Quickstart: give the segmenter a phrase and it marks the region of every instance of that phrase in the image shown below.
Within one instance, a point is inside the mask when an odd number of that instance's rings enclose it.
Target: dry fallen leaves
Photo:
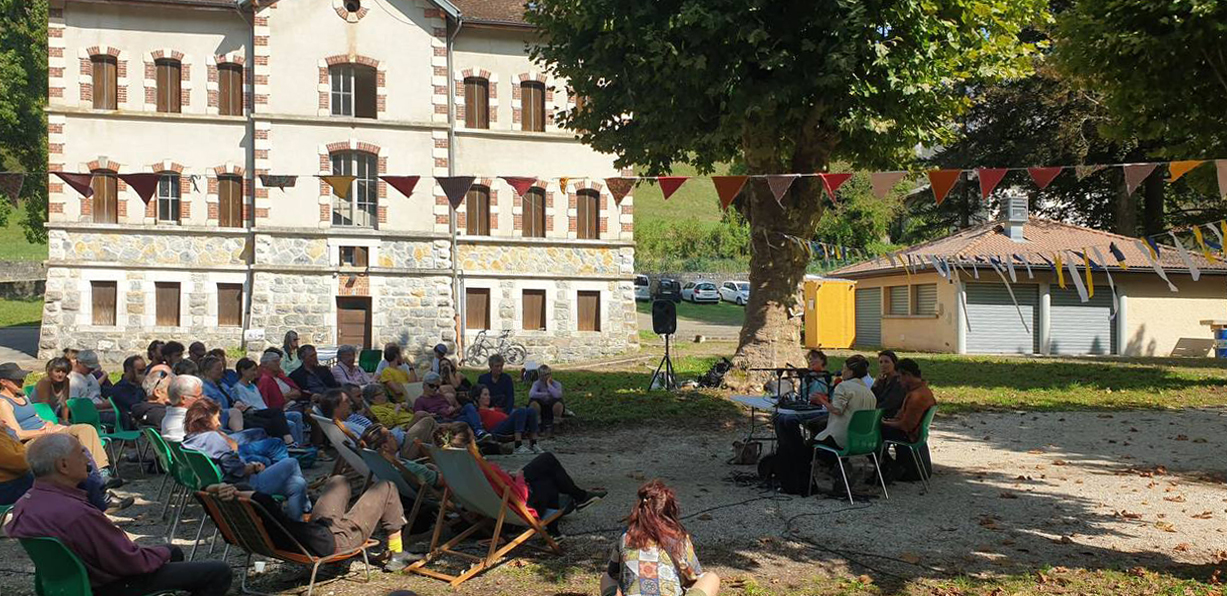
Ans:
[[[1174,533],[1176,532],[1175,526],[1172,523],[1164,521],[1155,521],[1155,527],[1165,532]]]

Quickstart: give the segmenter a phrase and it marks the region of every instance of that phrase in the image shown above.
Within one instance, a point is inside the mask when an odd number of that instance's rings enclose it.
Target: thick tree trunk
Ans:
[[[1165,230],[1164,199],[1165,183],[1162,174],[1157,171],[1147,178],[1143,184],[1144,226],[1144,233],[1148,236],[1161,233]]]
[[[1111,174],[1116,180],[1115,187],[1117,192],[1114,203],[1114,231],[1119,234],[1133,237],[1137,234],[1137,206],[1132,196],[1128,194],[1122,173],[1115,169]]]

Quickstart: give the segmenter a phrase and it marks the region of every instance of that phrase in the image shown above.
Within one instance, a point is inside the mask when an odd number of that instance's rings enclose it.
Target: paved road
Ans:
[[[40,329],[36,327],[12,327],[8,328],[0,328],[0,362],[6,362],[15,361],[21,363],[25,361],[32,361],[37,359],[37,355]]]
[[[689,341],[696,335],[704,335],[709,340],[737,340],[740,330],[740,326],[698,322],[686,319],[679,318],[676,335]],[[638,320],[639,330],[652,331],[652,318],[650,314],[638,313]]]

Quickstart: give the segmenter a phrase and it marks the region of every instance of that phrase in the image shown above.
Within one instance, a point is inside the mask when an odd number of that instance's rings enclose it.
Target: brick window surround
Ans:
[[[578,238],[578,194],[580,190],[596,191],[598,195],[598,221],[599,239],[608,239],[608,222],[611,211],[612,199],[610,195],[604,191],[604,185],[599,182],[585,180],[570,183],[568,190],[568,238]],[[547,215],[549,206],[547,198]]]
[[[185,167],[181,164],[168,160],[148,165],[147,172],[179,176],[180,196],[180,224],[190,217],[190,212],[192,187],[191,176],[184,176]],[[145,223],[157,223],[157,194],[155,194],[145,206],[144,213]]]
[[[386,114],[387,95],[386,82],[387,78],[386,63],[369,57],[357,55],[333,55],[320,60],[318,64],[318,106],[317,115],[325,117],[331,117],[331,92],[330,67],[345,64],[354,64],[374,68],[376,72],[376,115]]]
[[[94,173],[112,173],[116,175],[126,173],[123,165],[104,157],[100,157],[83,165],[85,170]],[[129,187],[122,179],[117,179],[117,202],[116,209],[119,222],[123,224],[128,212],[126,194]],[[93,198],[80,198],[80,216],[87,221],[92,221],[93,213]],[[76,191],[71,191],[79,197]]]
[[[544,74],[535,72],[531,73],[521,73],[517,75],[517,81],[513,84],[512,93],[512,125],[521,125],[523,118],[522,93],[521,84],[527,82],[534,82],[541,83],[545,89],[545,127],[547,131],[553,127],[555,122],[554,116],[555,108],[555,93]]]
[[[500,189],[499,185],[495,184],[495,179],[491,178],[477,178],[473,183],[474,187],[482,186],[489,189],[489,229],[490,235],[495,235],[498,229],[499,199]],[[462,231],[467,229],[467,212],[465,202],[462,202],[459,208],[456,209],[457,217],[457,229]]]
[[[214,226],[220,225],[220,188],[219,178],[223,176],[238,176],[242,181],[242,222],[251,222],[252,208],[250,199],[251,193],[251,182],[246,175],[246,171],[244,167],[232,163],[228,163],[211,168],[206,177],[207,192],[206,197],[207,215],[207,225]]]
[[[493,125],[498,122],[498,86],[499,80],[498,75],[485,69],[477,68],[468,68],[459,71],[454,77],[456,120],[461,127],[466,121],[467,111],[465,91],[465,80],[469,78],[476,78],[485,79],[488,84],[488,97],[489,103],[488,116],[489,128],[494,128]],[[435,92],[446,94],[446,88]]]
[[[93,66],[92,57],[100,55],[110,56],[116,59],[116,71],[117,77],[116,99],[117,109],[123,110],[128,100],[129,78],[127,57],[117,48],[106,46],[92,46],[80,49],[78,54],[79,64],[79,106],[89,109],[93,109]]]
[[[352,140],[332,143],[319,147],[319,174],[325,176],[332,175],[332,154],[337,153],[355,151],[368,153],[376,156],[377,174],[382,176],[387,173],[388,157],[379,145]],[[332,212],[333,194],[331,186],[324,179],[319,179],[319,219],[321,227],[332,227]],[[377,183],[377,221],[379,225],[387,224],[387,183],[381,179]]]
[[[182,110],[190,107],[191,76],[191,65],[185,61],[185,53],[170,49],[161,49],[150,52],[146,57],[144,63],[144,105],[146,110],[153,111],[157,108],[157,60],[173,60],[178,62],[180,67],[180,105]]]
[[[241,78],[242,86],[240,95],[242,104],[240,115],[246,112],[249,100],[248,96],[252,89],[253,77],[251,69],[247,68],[245,55],[241,52],[233,52],[221,55],[210,55],[207,60],[206,69],[207,78],[206,83],[208,113],[215,114],[220,113],[220,98],[219,67],[228,66],[241,68]]]

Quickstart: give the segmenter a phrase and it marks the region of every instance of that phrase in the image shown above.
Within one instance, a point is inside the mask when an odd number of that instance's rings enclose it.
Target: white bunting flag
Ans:
[[[1177,249],[1179,256],[1189,270],[1193,281],[1198,281],[1200,277],[1200,272],[1194,263],[1190,255],[1183,244],[1179,239],[1174,232],[1167,233],[1172,239]]]
[[[1170,291],[1174,292],[1178,292],[1177,288],[1168,278],[1161,265],[1152,254],[1150,248],[1140,239],[1133,240],[1137,248],[1146,258],[1154,271],[1168,284]]]

